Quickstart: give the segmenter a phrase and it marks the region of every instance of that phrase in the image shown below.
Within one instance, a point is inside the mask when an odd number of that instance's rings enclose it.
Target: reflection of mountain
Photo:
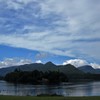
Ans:
[[[78,68],[80,70],[86,73],[89,73],[100,74],[100,69],[94,69],[92,66],[88,65],[84,65],[86,66],[82,66]]]
[[[1,76],[5,76],[6,74],[11,72],[15,70],[16,68],[21,70],[24,71],[31,71],[36,70],[45,72],[48,71],[58,71],[62,72],[68,76],[70,77],[74,77],[73,78],[77,76],[78,77],[80,77],[81,73],[82,74],[84,73],[72,65],[68,64],[69,65],[56,65],[51,62],[47,62],[46,64],[35,63],[23,65],[18,66],[14,66],[6,68],[4,68],[0,69],[0,74]]]

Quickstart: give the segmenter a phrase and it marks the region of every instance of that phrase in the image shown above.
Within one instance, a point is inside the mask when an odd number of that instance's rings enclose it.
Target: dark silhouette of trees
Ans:
[[[35,70],[30,72],[28,71],[22,71],[18,69],[15,69],[15,71],[10,73],[5,76],[5,80],[9,82],[17,83],[30,84],[58,84],[62,82],[68,82],[68,79],[66,75],[65,74],[58,71],[52,71],[44,72],[44,73],[41,71]]]
[[[88,79],[98,81],[100,81],[100,74],[96,74],[86,73],[84,77],[84,79]]]

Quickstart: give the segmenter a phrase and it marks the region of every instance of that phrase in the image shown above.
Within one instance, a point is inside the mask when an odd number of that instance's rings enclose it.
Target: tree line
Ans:
[[[52,71],[44,72],[36,70],[29,72],[31,71],[22,71],[19,69],[15,69],[15,71],[7,74],[4,78],[4,80],[6,80],[8,82],[16,83],[31,84],[58,84],[62,82],[68,82],[68,78],[64,73],[57,71]]]

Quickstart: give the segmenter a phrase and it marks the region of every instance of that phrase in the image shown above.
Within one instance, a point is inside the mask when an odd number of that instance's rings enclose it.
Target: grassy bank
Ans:
[[[20,96],[0,96],[0,100],[100,100],[100,96],[94,97],[39,97],[25,96],[26,97]]]

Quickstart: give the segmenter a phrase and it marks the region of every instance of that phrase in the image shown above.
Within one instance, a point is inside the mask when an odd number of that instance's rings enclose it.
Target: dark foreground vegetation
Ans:
[[[7,74],[6,75],[3,79],[2,77],[0,78],[5,80],[5,81],[17,84],[19,83],[26,84],[35,84],[33,85],[42,84],[58,84],[63,82],[67,82],[73,80],[72,77],[68,77],[70,76],[63,73],[58,70],[59,71],[48,71],[44,72],[36,70],[32,71],[22,71],[19,69],[15,69],[15,71]],[[100,81],[100,74],[96,74],[86,73],[85,74],[81,74],[79,78],[79,75],[75,75],[75,74],[71,76],[75,77],[74,81]]]
[[[0,100],[100,100],[100,96],[96,97],[97,96],[91,97],[61,97],[57,96],[49,97],[51,96],[45,97],[37,97],[25,96],[26,97],[22,96],[0,96]]]
[[[16,69],[15,71],[7,74],[4,78],[7,82],[17,83],[30,84],[58,84],[62,82],[68,82],[68,79],[66,75],[65,74],[58,71],[52,71],[44,72],[36,70],[29,72],[31,71],[23,71]]]
[[[87,79],[96,81],[100,81],[100,74],[97,74],[87,73],[84,75],[84,79]]]

